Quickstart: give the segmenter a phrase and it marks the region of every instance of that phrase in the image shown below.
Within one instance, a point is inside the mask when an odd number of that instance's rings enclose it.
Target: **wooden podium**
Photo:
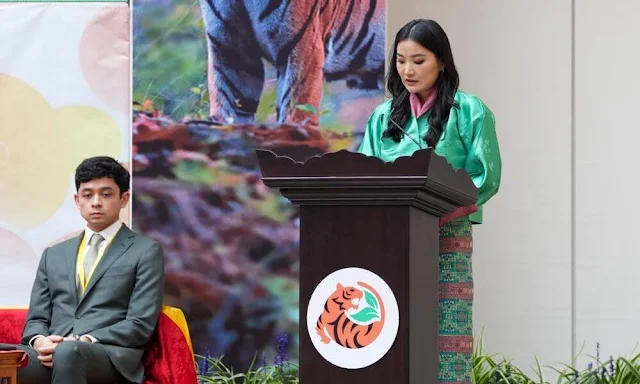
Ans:
[[[22,350],[15,349],[17,350],[4,350],[0,351],[0,384],[17,384],[17,369],[23,366],[26,353]]]
[[[301,163],[267,150],[257,149],[257,155],[265,185],[275,189],[300,208],[300,381],[304,384],[416,383],[429,384],[438,382],[438,297],[439,217],[477,201],[477,190],[466,171],[453,169],[445,160],[430,149],[419,150],[411,156],[399,158],[394,163],[385,163],[379,159],[344,150],[310,158]],[[330,353],[342,354],[342,347],[334,343],[322,356],[310,337],[318,337],[307,324],[307,311],[312,295],[322,281],[333,272],[350,267],[362,268],[379,276],[393,293],[397,306],[397,333],[388,350],[376,361],[360,368],[344,368],[345,365],[357,366],[360,351],[378,347],[375,342],[364,348],[351,348],[340,358],[327,359]],[[355,323],[346,322],[335,328],[337,337],[355,327]],[[387,305],[386,310],[390,316],[394,307]],[[325,307],[325,312],[331,314],[331,308]]]

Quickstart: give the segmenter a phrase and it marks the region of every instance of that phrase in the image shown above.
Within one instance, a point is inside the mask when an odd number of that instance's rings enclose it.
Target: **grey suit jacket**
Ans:
[[[39,334],[47,336],[52,334],[64,336],[72,333],[76,335],[90,334],[103,345],[116,369],[130,382],[142,383],[144,376],[143,357],[144,349],[156,326],[161,309],[164,291],[164,268],[162,247],[156,242],[136,233],[123,224],[103,255],[90,280],[84,295],[78,298],[76,282],[76,259],[82,235],[45,249],[40,261],[32,291],[26,324],[23,333],[22,343],[27,345],[32,337]]]

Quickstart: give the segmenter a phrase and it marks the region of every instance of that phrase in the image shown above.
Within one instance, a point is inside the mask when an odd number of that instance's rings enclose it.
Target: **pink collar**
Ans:
[[[418,118],[428,111],[433,105],[435,101],[437,95],[437,91],[435,87],[434,87],[423,104],[416,93],[410,93],[410,100],[411,110],[416,119]]]

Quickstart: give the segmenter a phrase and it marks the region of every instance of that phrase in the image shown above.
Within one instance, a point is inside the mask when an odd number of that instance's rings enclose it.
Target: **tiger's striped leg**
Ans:
[[[242,2],[235,0],[201,0],[201,7],[207,36],[208,58],[208,85],[210,104],[210,116],[226,122],[237,123],[253,123],[263,87],[265,75],[259,47],[251,28],[251,21],[243,7]]]
[[[292,47],[291,51],[275,63],[278,73],[278,87],[277,110],[278,121],[282,123],[286,121],[303,124],[306,126],[317,127],[319,123],[319,113],[323,90],[323,66],[325,56],[323,30],[319,25],[319,5],[323,3],[315,0],[310,7],[300,10],[301,16],[292,18],[300,24],[293,23],[295,32],[282,47]],[[311,112],[308,105],[316,109],[316,113]]]
[[[472,304],[473,300],[472,255],[472,224],[467,220],[452,222],[441,227],[440,232],[440,250],[439,261],[440,291],[439,310],[440,314],[439,333],[439,384],[470,384],[473,366],[472,356],[473,348]]]

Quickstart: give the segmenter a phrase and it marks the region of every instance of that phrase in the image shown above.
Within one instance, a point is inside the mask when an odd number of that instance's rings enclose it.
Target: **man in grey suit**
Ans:
[[[18,369],[18,384],[39,384],[50,383],[61,384],[134,382],[141,383],[144,378],[143,353],[157,323],[163,300],[164,278],[163,250],[157,242],[133,232],[119,220],[120,211],[129,202],[129,172],[120,164],[110,157],[95,157],[83,161],[77,168],[75,178],[77,192],[74,198],[81,215],[87,222],[85,230],[79,236],[45,249],[41,258],[33,286],[27,319],[20,348],[29,353],[29,366]]]

